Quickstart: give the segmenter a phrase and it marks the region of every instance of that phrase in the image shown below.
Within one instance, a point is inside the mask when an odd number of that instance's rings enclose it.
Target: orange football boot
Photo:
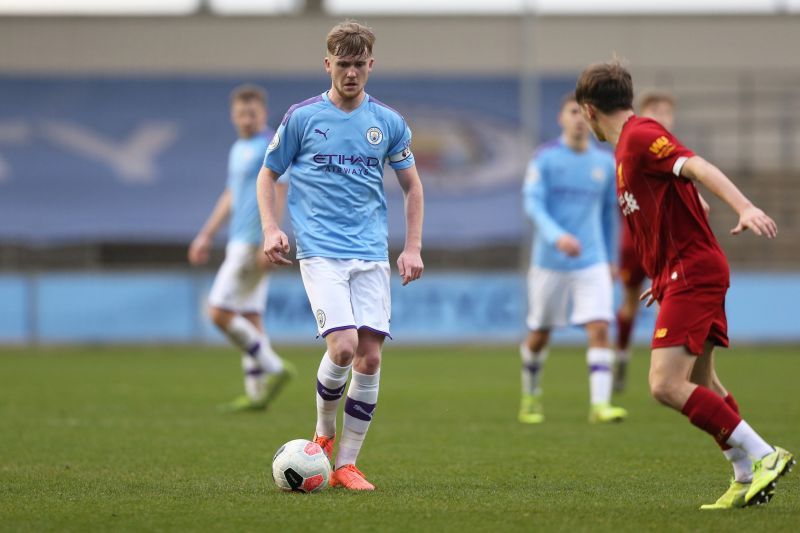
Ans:
[[[313,442],[319,445],[323,450],[330,461],[332,456],[335,439],[335,435],[331,437],[323,436],[325,435],[320,436],[315,433],[314,435]]]
[[[347,464],[335,470],[331,475],[330,484],[331,487],[343,487],[349,490],[370,491],[375,490],[375,486],[367,481],[363,473],[353,464]]]

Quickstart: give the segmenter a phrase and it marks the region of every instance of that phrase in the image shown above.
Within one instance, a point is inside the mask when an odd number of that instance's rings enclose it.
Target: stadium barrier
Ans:
[[[220,343],[224,340],[205,316],[205,302],[213,277],[210,273],[152,271],[148,272],[113,273],[60,272],[36,274],[0,274],[0,342],[13,344],[36,343]],[[392,331],[395,343],[467,343],[516,342],[523,336],[526,305],[525,277],[518,273],[435,272],[406,287],[401,287],[398,278],[393,278],[392,293],[393,302]],[[800,340],[800,325],[791,307],[800,297],[800,273],[736,273],[726,303],[733,342],[796,342]],[[274,342],[295,344],[314,343],[316,334],[315,323],[299,276],[295,271],[275,274],[271,279],[266,326]],[[637,342],[647,342],[652,332],[655,314],[653,309],[643,309],[634,334]],[[575,328],[555,334],[555,342],[573,343],[582,341],[582,333]]]

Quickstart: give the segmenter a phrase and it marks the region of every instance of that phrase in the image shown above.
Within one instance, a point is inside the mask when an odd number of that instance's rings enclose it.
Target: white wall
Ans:
[[[607,59],[615,52],[631,61],[633,68],[666,69],[677,67],[755,69],[800,70],[800,18],[789,16],[709,17],[548,17],[538,20],[532,39],[524,39],[526,24],[516,17],[459,17],[403,18],[370,17],[365,21],[375,28],[378,38],[375,51],[380,70],[402,73],[423,71],[437,73],[514,73],[532,62],[549,72],[574,72],[594,61]],[[325,35],[336,19],[320,17],[284,18],[231,18],[199,16],[184,18],[0,18],[0,72],[124,73],[291,73],[316,72],[323,56]],[[526,40],[532,41],[535,55],[527,57],[521,50]]]

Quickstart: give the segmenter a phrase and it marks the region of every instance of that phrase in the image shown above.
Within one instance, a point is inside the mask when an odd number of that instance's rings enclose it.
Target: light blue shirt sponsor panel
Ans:
[[[229,153],[227,186],[231,193],[231,214],[228,238],[230,242],[240,242],[259,245],[262,240],[262,234],[256,189],[257,177],[270,139],[275,133],[271,130],[266,130],[250,138],[237,140],[232,146]]]
[[[327,92],[293,106],[289,109],[268,148],[263,165],[281,175],[289,169],[288,207],[296,240],[296,258],[320,257],[382,261],[388,259],[387,207],[383,184],[384,167],[386,163],[396,170],[408,168],[414,165],[414,157],[410,150],[411,132],[400,114],[367,94],[359,107],[349,113],[339,109],[329,101]]]
[[[618,220],[614,174],[614,158],[592,144],[586,151],[578,152],[567,146],[561,138],[542,145],[530,161],[523,189],[524,208],[535,227],[531,264],[551,270],[566,271],[581,269],[600,263],[614,262],[616,247]],[[577,257],[570,257],[556,248],[557,239],[568,233],[580,240],[581,254]]]

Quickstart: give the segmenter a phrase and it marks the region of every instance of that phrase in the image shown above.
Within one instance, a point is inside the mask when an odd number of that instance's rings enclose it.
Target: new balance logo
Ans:
[[[315,127],[314,133],[318,134],[322,136],[327,140],[327,133],[329,132],[329,128],[324,131],[324,132],[319,129],[316,129]]]

